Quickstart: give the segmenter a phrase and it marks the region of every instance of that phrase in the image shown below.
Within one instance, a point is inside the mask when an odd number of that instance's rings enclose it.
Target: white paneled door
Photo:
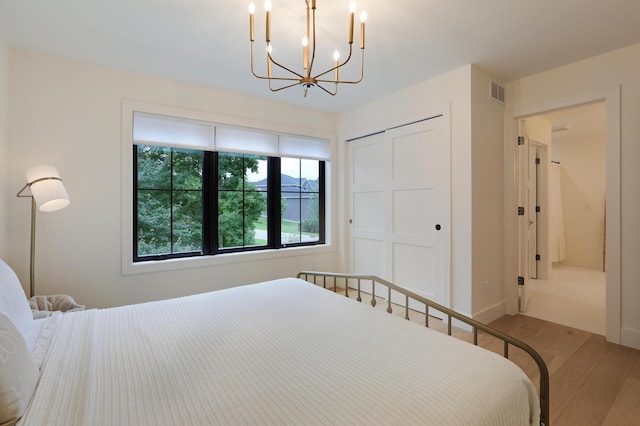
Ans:
[[[449,305],[451,232],[450,225],[450,153],[449,116],[439,116],[420,122],[395,128],[375,135],[349,142],[350,225],[350,268],[353,273],[377,275],[442,304]]]

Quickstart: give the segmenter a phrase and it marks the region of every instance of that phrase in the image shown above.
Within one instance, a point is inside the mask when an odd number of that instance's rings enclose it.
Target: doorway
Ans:
[[[525,119],[527,132],[527,170],[526,255],[524,259],[527,278],[527,303],[520,304],[522,314],[558,323],[602,335],[606,335],[606,161],[606,115],[605,102],[601,101],[544,113]]]

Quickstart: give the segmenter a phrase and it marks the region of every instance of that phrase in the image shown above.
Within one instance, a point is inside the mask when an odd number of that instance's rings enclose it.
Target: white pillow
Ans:
[[[24,413],[34,393],[39,377],[39,370],[28,349],[22,336],[10,320],[4,315],[0,314],[0,424],[13,425]]]
[[[23,289],[14,271],[0,258],[0,314],[5,314],[18,330],[24,339],[30,334],[30,329],[33,325],[33,316],[27,299]]]

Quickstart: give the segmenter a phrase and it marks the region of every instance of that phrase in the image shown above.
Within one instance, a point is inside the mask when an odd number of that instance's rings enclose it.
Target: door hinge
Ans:
[[[535,210],[537,214],[538,213],[542,211],[541,210],[540,206],[536,206]]]
[[[536,261],[540,261],[541,260],[541,256],[540,254],[536,254],[535,259],[536,257]]]
[[[524,282],[524,277],[520,276],[518,276],[518,285],[522,286],[523,284],[524,286],[525,280]]]
[[[519,206],[517,211],[519,216],[523,216],[525,214],[525,210],[524,207],[520,206]]]
[[[525,141],[525,140],[524,136],[518,136],[517,139],[517,144],[520,145],[524,145]]]
[[[535,160],[535,164],[540,164],[541,162],[540,158],[536,158]]]

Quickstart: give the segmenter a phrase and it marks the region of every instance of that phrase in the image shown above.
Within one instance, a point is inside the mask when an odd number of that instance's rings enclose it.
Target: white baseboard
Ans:
[[[484,309],[477,313],[472,316],[473,319],[485,324],[487,324],[505,315],[506,313],[506,305],[504,301]]]
[[[629,347],[640,350],[640,330],[633,329],[627,328],[621,328],[621,345]]]

